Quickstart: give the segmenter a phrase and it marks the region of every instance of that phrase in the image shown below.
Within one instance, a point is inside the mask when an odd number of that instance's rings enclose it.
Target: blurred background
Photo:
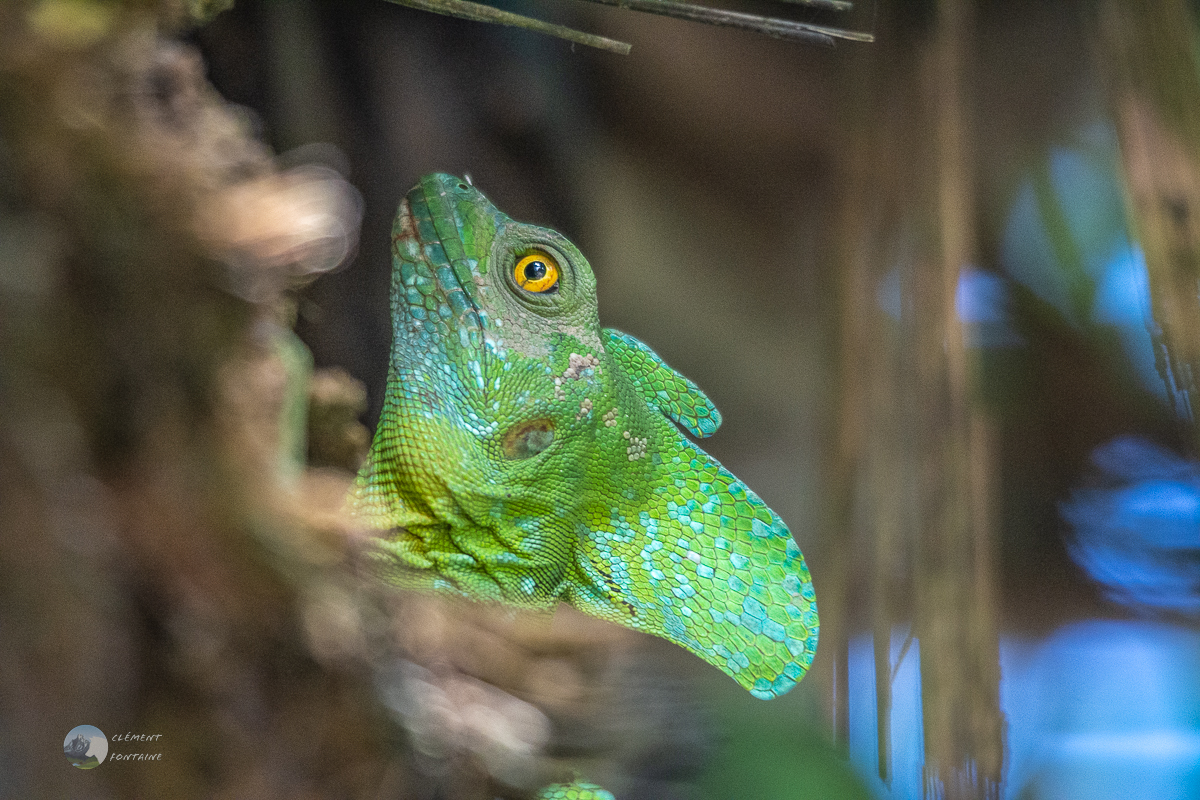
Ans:
[[[92,797],[524,797],[565,769],[579,770],[624,798],[1200,798],[1200,467],[1196,423],[1200,353],[1200,89],[1194,5],[1180,0],[860,0],[850,12],[738,6],[873,33],[876,41],[822,47],[591,5],[512,0],[500,6],[632,43],[628,56],[370,0],[242,0],[218,14],[200,4],[80,2],[13,3],[2,62],[4,231],[0,241],[0,600],[0,795]],[[790,695],[765,703],[671,645],[561,613],[552,630],[367,589],[336,506],[382,405],[389,341],[390,224],[400,198],[429,171],[465,174],[509,216],[559,229],[586,254],[597,276],[602,323],[638,336],[710,394],[726,422],[704,446],[784,517],[810,563],[823,624],[817,663]],[[111,764],[80,774],[33,745],[79,725],[165,734],[162,765]],[[310,408],[308,444],[288,424]]]

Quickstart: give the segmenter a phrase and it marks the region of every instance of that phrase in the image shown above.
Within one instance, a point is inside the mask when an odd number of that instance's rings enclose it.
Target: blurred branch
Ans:
[[[1195,50],[1195,23],[1184,0],[1107,0],[1100,6],[1098,53],[1108,77],[1109,98],[1117,126],[1124,171],[1126,198],[1136,235],[1144,252],[1149,280],[1156,360],[1169,397],[1176,398],[1194,424],[1200,421],[1200,77]]]
[[[931,109],[936,151],[935,224],[939,240],[930,260],[918,268],[917,285],[918,367],[927,396],[923,445],[926,477],[921,488],[922,519],[916,558],[915,632],[920,644],[921,694],[924,723],[927,792],[947,799],[998,798],[1004,758],[1003,723],[999,706],[1000,666],[992,534],[993,455],[987,415],[972,398],[969,357],[957,303],[960,275],[976,261],[975,193],[972,178],[973,142],[965,95],[974,9],[973,0],[940,0],[925,65],[926,107]]]
[[[838,448],[833,461],[839,501],[837,548],[834,591],[825,593],[822,609],[839,664],[853,630],[870,629],[874,647],[879,778],[891,781],[891,681],[909,642],[893,657],[893,634],[912,619],[912,638],[919,642],[925,788],[930,797],[981,799],[997,797],[1003,762],[1003,724],[999,709],[998,641],[991,540],[993,475],[989,425],[971,389],[971,363],[956,305],[959,277],[976,257],[975,190],[972,181],[972,133],[964,91],[971,50],[972,4],[966,0],[939,0],[935,14],[922,29],[904,28],[901,11],[889,9],[881,24],[896,34],[855,60],[847,77],[855,98],[847,124],[850,142],[843,161],[846,181],[840,238],[842,384]],[[842,685],[833,699],[839,739],[849,710]]]

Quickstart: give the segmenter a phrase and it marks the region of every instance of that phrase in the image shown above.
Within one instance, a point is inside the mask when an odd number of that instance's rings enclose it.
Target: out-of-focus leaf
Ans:
[[[235,0],[187,0],[187,14],[195,23],[203,23],[207,22],[220,13],[233,7]]]

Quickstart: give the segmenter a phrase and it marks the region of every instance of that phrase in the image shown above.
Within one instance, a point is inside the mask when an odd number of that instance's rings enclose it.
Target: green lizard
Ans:
[[[394,225],[391,299],[394,333],[384,406],[369,455],[357,478],[351,504],[360,522],[381,533],[375,555],[386,577],[398,585],[529,607],[547,608],[562,600],[587,613],[670,640],[723,670],[758,698],[770,698],[790,690],[811,665],[817,645],[818,619],[810,576],[801,553],[782,520],[736,477],[679,432],[708,437],[721,423],[721,415],[702,392],[634,337],[599,327],[594,275],[580,251],[558,232],[509,219],[467,181],[438,173],[424,177],[402,202]]]

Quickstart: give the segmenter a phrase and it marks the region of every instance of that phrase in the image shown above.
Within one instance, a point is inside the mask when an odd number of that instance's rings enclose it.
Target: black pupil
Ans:
[[[540,280],[546,276],[548,270],[545,264],[540,261],[534,261],[527,264],[524,268],[524,276],[527,281],[535,281]]]

